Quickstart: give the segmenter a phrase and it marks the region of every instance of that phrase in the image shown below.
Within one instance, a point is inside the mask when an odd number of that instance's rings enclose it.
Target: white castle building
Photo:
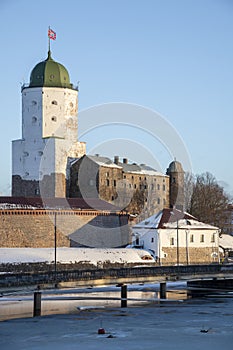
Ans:
[[[50,197],[66,197],[66,178],[68,157],[79,158],[86,153],[86,146],[84,142],[77,142],[78,130],[78,120],[77,116],[78,106],[78,88],[73,86],[70,82],[69,74],[66,68],[61,64],[53,60],[51,56],[51,52],[49,49],[47,59],[37,64],[33,69],[30,76],[30,84],[22,86],[22,139],[14,140],[12,144],[12,196],[18,196],[33,197],[37,196]]]

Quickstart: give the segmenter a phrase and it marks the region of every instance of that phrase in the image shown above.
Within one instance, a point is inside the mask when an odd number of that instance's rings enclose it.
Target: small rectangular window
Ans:
[[[172,247],[175,243],[174,237],[171,237],[170,240],[170,244]]]
[[[211,239],[211,243],[215,243],[215,234],[212,234]]]
[[[200,242],[203,243],[204,241],[204,234],[201,234],[200,238]]]
[[[194,241],[194,235],[192,233],[190,236],[190,243],[193,243]]]

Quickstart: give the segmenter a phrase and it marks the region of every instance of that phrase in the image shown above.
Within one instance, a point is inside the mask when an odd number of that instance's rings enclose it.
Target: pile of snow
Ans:
[[[146,250],[125,248],[120,249],[114,248],[57,248],[56,251],[57,262],[62,263],[74,263],[83,262],[95,265],[106,262],[117,263],[137,263],[154,262],[154,260]],[[25,263],[32,263],[41,262],[52,263],[54,260],[55,252],[55,248],[0,248],[0,263],[10,263],[14,264]]]

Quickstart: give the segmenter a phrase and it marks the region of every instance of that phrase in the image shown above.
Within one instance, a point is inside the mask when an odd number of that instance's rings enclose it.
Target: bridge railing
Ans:
[[[171,280],[188,279],[202,276],[205,277],[209,276],[216,277],[221,275],[225,277],[233,276],[233,264],[229,265],[192,265],[172,266],[142,267],[120,268],[96,269],[55,271],[36,273],[8,273],[0,275],[0,287],[22,286],[35,285],[65,282],[79,281],[90,282],[96,280],[104,280],[108,283],[117,283],[118,281],[124,279],[127,283],[127,278],[131,282],[139,278],[143,278],[145,282],[151,280],[160,278],[161,281]]]

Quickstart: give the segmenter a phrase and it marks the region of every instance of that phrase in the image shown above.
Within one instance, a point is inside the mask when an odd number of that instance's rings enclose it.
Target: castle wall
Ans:
[[[54,247],[54,242],[55,230],[54,225],[56,219],[57,247],[81,246],[94,247],[121,247],[126,246],[129,242],[128,218],[127,215],[107,212],[100,212],[88,210],[49,210],[31,209],[27,210],[21,209],[4,209],[0,211],[0,247],[33,247],[37,248],[42,247]]]

